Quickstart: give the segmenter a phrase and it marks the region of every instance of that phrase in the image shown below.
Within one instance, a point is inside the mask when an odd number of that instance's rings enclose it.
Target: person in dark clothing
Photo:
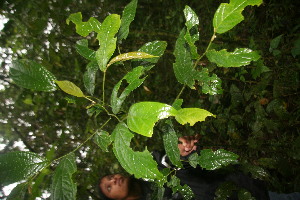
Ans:
[[[191,167],[188,162],[184,162],[184,168],[176,171],[176,175],[180,180],[182,184],[186,184],[191,188],[195,195],[195,200],[214,200],[216,191],[223,183],[231,183],[250,192],[253,197],[257,200],[269,200],[269,193],[262,182],[249,177],[241,172],[237,171],[233,173],[223,173],[222,170],[217,170],[211,171],[205,170],[199,167],[195,168]],[[114,174],[102,177],[99,182],[99,186],[102,198],[105,200],[147,200],[154,199],[152,195],[153,191],[153,184],[149,182],[135,179],[134,177],[129,177],[119,174]],[[180,137],[178,146],[182,160],[187,160],[190,155],[197,150],[196,142],[197,144],[199,137],[197,134],[196,136]],[[171,167],[166,156],[158,152],[153,152],[154,159],[158,162],[159,168],[167,167]],[[170,200],[179,200],[183,199],[179,193],[173,194],[169,188],[166,188],[164,195],[164,199]],[[300,200],[300,193],[295,193],[289,196],[292,198],[283,198],[275,193],[270,194],[272,200],[279,200],[283,199]],[[238,200],[237,194],[233,194],[228,200]]]

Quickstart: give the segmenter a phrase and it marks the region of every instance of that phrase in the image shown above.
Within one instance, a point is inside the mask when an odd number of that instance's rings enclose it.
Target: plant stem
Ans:
[[[214,32],[208,45],[205,51],[199,58],[199,60],[198,58],[193,67],[196,68],[196,66],[197,66],[199,62],[207,52],[209,49],[213,41],[216,37],[216,33]]]
[[[102,90],[102,94],[103,98],[102,96],[103,106],[105,103],[105,85],[106,75],[106,71],[104,71],[103,79],[102,88],[103,92]]]
[[[92,102],[92,104],[93,104],[97,103],[88,97],[86,96],[83,97]]]
[[[95,131],[94,133],[89,136],[86,140],[75,148],[75,149],[68,153],[60,157],[55,159],[50,162],[41,170],[30,178],[29,178],[27,182],[31,182],[42,170],[47,168],[48,167],[54,162],[59,160],[67,156],[72,153],[73,153],[79,149],[92,138],[94,137],[94,136],[97,132]],[[101,129],[106,126],[106,124],[111,120],[111,116],[100,128]]]
[[[184,90],[186,86],[186,84],[184,84],[181,90],[175,99],[174,102],[178,99],[179,99],[179,98]]]
[[[213,41],[216,37],[216,32],[214,32],[207,47],[205,51],[196,61],[193,66],[193,68],[197,68],[196,67],[201,59],[202,59],[209,49]],[[179,99],[179,98],[186,86],[185,83],[184,85],[179,93],[176,98],[175,101],[178,99]]]

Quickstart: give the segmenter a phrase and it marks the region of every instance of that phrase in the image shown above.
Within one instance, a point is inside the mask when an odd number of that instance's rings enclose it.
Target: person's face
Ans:
[[[109,175],[105,176],[101,179],[100,184],[99,186],[104,195],[108,197],[109,198],[119,200],[119,199],[123,199],[128,196],[129,184],[129,177],[126,177],[120,174],[112,174],[114,175]]]

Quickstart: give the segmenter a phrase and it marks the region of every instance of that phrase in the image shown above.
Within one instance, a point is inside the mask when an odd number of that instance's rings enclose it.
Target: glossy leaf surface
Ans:
[[[56,90],[56,86],[54,82],[55,78],[55,76],[44,67],[38,63],[30,60],[24,59],[20,60],[17,60],[12,62],[12,66],[10,68],[10,78],[12,78],[15,84],[16,84],[21,87],[34,90],[37,91],[41,91],[50,92]]]
[[[206,110],[197,108],[184,108],[179,110],[178,111],[176,115],[175,114],[175,119],[181,124],[183,125],[187,123],[188,123],[192,126],[197,122],[205,121],[205,118],[209,116],[211,116],[215,117],[216,116]]]
[[[174,54],[175,56],[175,62],[173,65],[173,67],[176,78],[180,83],[188,85],[190,88],[194,88],[194,85],[197,72],[196,71],[193,67],[193,64],[191,55],[190,51],[186,47],[186,42],[184,36],[186,32],[185,30],[182,30],[176,42]]]
[[[117,114],[120,110],[123,103],[126,98],[131,92],[142,84],[145,79],[145,78],[140,79],[140,76],[142,76],[145,70],[145,68],[141,66],[134,68],[133,70],[125,75],[122,80],[119,81],[114,87],[111,97],[111,104],[113,113]],[[119,90],[123,80],[124,81],[126,80],[128,84],[126,88],[123,90],[119,96],[118,95]]]
[[[231,29],[239,23],[244,19],[242,12],[246,6],[250,5],[254,6],[255,5],[260,5],[262,2],[262,0],[230,0],[230,3],[221,3],[221,4],[215,13],[213,20],[213,25],[216,33],[221,33],[219,34],[226,32]]]
[[[199,40],[199,34],[197,25],[199,25],[199,21],[198,17],[194,11],[188,6],[185,6],[184,13],[185,19],[186,17],[186,22],[185,24],[187,28],[187,29],[186,33],[184,37],[188,44],[189,44],[191,53],[193,59],[197,59],[199,56],[197,52],[197,48],[195,44],[196,41]]]
[[[125,123],[119,123],[113,132],[113,141],[114,139],[113,147],[113,151],[117,158],[120,163],[125,170],[131,174],[132,174],[137,178],[146,178],[152,180],[152,181],[156,180],[160,180],[164,177],[157,168],[157,163],[153,159],[152,155],[147,149],[142,152],[137,152],[133,151],[130,147],[130,142],[134,135],[130,132]]]
[[[259,59],[260,55],[255,51],[250,50],[252,49],[243,48],[235,49],[235,51],[233,52],[228,52],[224,49],[220,51],[212,50],[208,51],[206,55],[208,59],[212,62],[216,63],[219,67],[238,67],[247,65],[251,63],[251,61],[255,61]]]
[[[107,68],[108,67],[112,64],[116,62],[129,60],[134,59],[139,59],[150,58],[157,57],[144,52],[130,52],[128,53],[121,54],[111,59],[109,63],[107,64]]]
[[[60,88],[62,90],[66,93],[77,97],[85,97],[85,96],[79,87],[78,87],[73,83],[69,81],[55,81]]]
[[[141,102],[133,105],[130,108],[127,119],[127,122],[129,129],[135,132],[148,137],[151,137],[153,133],[153,128],[156,122],[161,119],[168,118],[169,116],[173,116],[176,115],[177,111],[169,105],[157,102]]]
[[[178,140],[177,135],[175,131],[171,122],[171,121],[168,120],[165,125],[165,128],[163,136],[163,140],[166,153],[171,162],[177,167],[180,168],[182,168],[182,164],[180,160],[180,152],[178,148]]]
[[[48,163],[48,161],[42,157],[32,152],[19,151],[15,152],[12,152],[0,155],[0,181],[2,185],[7,185],[16,182],[24,180],[34,175],[44,168]]]
[[[72,174],[74,174],[77,170],[75,156],[72,152],[71,154],[67,155],[66,157],[62,158],[59,164],[55,170],[52,181],[51,190],[51,200],[75,200],[76,198],[77,187],[76,186],[72,179]]]
[[[87,39],[83,39],[81,40],[80,40],[76,42],[76,46],[75,46],[78,53],[85,58],[92,61],[92,60],[96,60],[95,55],[96,52],[88,47],[88,41]]]
[[[69,16],[67,20],[66,21],[68,25],[71,20],[76,26],[76,32],[80,35],[84,37],[88,36],[92,31],[99,32],[100,30],[101,24],[98,20],[93,17],[90,18],[87,22],[83,22],[82,20],[82,16],[81,12],[77,12],[79,13],[74,13]]]
[[[139,1],[135,0],[132,0],[124,9],[122,16],[121,21],[120,29],[118,33],[118,41],[121,41],[122,39],[126,39],[129,33],[129,28],[132,21],[134,20],[136,11],[137,3]]]
[[[108,132],[101,130],[97,130],[97,132],[94,137],[94,141],[103,151],[108,152],[107,146],[108,147],[111,143],[112,141],[110,136]]]
[[[163,41],[153,41],[145,44],[137,51],[142,52],[144,52],[154,56],[156,56],[157,57],[142,59],[148,62],[155,63],[158,61],[160,56],[162,56],[167,46],[167,42]]]
[[[110,14],[112,15],[107,16],[103,22],[101,26],[100,30],[97,36],[97,38],[99,41],[100,47],[97,51],[96,53],[96,57],[99,67],[101,71],[106,71],[106,66],[109,60],[113,54],[116,48],[116,40],[115,36],[119,29],[121,21],[119,15],[115,14]]]
[[[95,87],[96,74],[99,68],[98,69],[98,65],[96,61],[91,61],[87,66],[86,72],[84,73],[83,78],[84,85],[86,89],[87,92],[91,95],[95,94],[94,93]]]
[[[223,167],[221,166],[226,166],[237,161],[238,155],[237,155],[234,153],[227,151],[223,149],[219,149],[215,151],[214,151],[210,149],[205,149],[201,151],[199,158],[199,165],[203,168],[207,169],[208,170],[213,170]]]

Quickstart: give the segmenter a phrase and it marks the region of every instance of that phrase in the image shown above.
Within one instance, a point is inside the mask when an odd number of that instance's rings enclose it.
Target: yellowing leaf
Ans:
[[[184,108],[179,110],[178,111],[176,115],[175,114],[175,119],[181,124],[183,125],[189,122],[192,127],[196,122],[205,121],[205,118],[209,116],[211,116],[215,117],[216,116],[206,110],[197,108]]]
[[[134,59],[143,59],[148,58],[159,57],[157,56],[151,55],[147,53],[141,52],[130,52],[122,54],[121,54],[117,56],[110,60],[110,61],[107,66],[108,67],[114,63],[116,62],[129,60]]]
[[[85,97],[85,96],[79,87],[78,87],[73,83],[69,81],[56,81],[58,80],[55,81],[60,88],[61,89],[66,93],[77,97]]]

